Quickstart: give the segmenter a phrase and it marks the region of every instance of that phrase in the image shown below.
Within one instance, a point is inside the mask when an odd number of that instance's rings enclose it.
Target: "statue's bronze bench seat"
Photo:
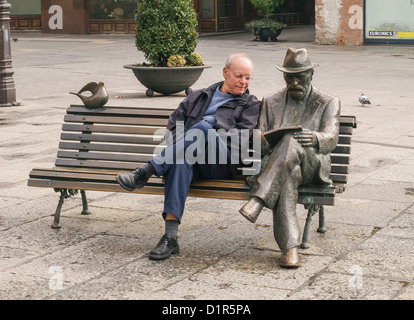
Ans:
[[[89,109],[82,106],[72,105],[67,110],[64,121],[55,167],[51,168],[34,168],[30,173],[28,186],[53,188],[60,193],[60,199],[55,213],[53,227],[59,228],[60,213],[64,199],[76,194],[80,189],[82,197],[83,209],[82,214],[89,214],[85,190],[112,192],[128,192],[119,186],[115,179],[116,175],[133,170],[147,161],[153,156],[154,149],[161,141],[154,141],[154,132],[161,138],[169,116],[173,110],[151,108],[105,107],[97,109]],[[303,204],[309,209],[308,217],[304,231],[302,247],[307,248],[308,229],[312,215],[319,211],[319,232],[325,232],[324,225],[323,206],[333,206],[336,193],[344,192],[347,181],[352,130],[356,127],[356,119],[352,116],[341,116],[339,144],[331,156],[332,166],[331,175],[334,185],[330,187],[310,186],[302,186],[299,190],[298,203]],[[188,196],[210,198],[244,200],[249,200],[249,187],[244,183],[244,178],[241,174],[239,179],[231,180],[208,180],[198,181],[192,184]],[[163,194],[163,178],[152,177],[144,188],[136,190],[132,193],[153,194]],[[231,209],[238,215],[238,209]]]

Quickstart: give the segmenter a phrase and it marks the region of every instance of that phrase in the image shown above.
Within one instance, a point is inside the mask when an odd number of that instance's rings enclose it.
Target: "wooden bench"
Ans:
[[[60,228],[60,214],[64,200],[76,194],[80,190],[82,198],[83,209],[81,214],[90,214],[85,190],[113,192],[128,192],[118,185],[115,179],[116,175],[133,170],[147,161],[153,156],[154,148],[160,144],[160,140],[154,141],[154,132],[161,139],[170,114],[173,110],[151,108],[105,107],[98,109],[89,109],[82,106],[72,105],[67,110],[64,121],[55,167],[51,168],[34,168],[30,173],[27,186],[53,188],[56,192],[60,192],[60,198],[55,213],[52,228]],[[308,216],[303,234],[302,248],[308,247],[308,232],[312,216],[319,211],[319,232],[325,232],[324,221],[324,206],[333,206],[336,193],[344,192],[347,179],[352,131],[356,126],[356,119],[352,116],[341,116],[339,145],[331,155],[332,164],[331,179],[335,182],[332,187],[309,186],[300,186],[298,203],[304,204],[308,211]],[[242,200],[249,200],[249,187],[244,183],[244,178],[241,174],[238,179],[230,180],[205,180],[194,182],[191,186],[188,196],[197,197]],[[132,193],[153,194],[161,195],[164,191],[162,178],[152,177],[144,188],[136,190]]]

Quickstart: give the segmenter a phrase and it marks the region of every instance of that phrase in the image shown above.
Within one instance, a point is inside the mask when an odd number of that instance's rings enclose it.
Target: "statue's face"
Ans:
[[[288,93],[292,99],[297,100],[303,100],[310,88],[311,83],[313,74],[313,70],[309,70],[298,73],[284,73],[284,78],[286,82]]]

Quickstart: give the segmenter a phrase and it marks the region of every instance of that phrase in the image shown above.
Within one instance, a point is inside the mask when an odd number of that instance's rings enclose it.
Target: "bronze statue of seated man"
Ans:
[[[296,210],[299,185],[314,184],[331,184],[330,175],[330,154],[337,145],[339,132],[340,110],[340,100],[333,96],[315,87],[311,83],[316,64],[311,63],[306,49],[291,49],[287,50],[283,66],[277,66],[278,70],[282,71],[286,82],[286,87],[282,91],[263,97],[257,127],[261,131],[262,151],[262,157],[260,173],[247,179],[247,182],[251,188],[251,199],[240,209],[240,213],[251,222],[255,222],[264,206],[273,210],[274,228],[275,239],[282,252],[280,266],[291,268],[299,267],[298,247],[300,243],[300,232]],[[275,128],[282,128],[290,126],[301,126],[303,130],[292,133],[286,133],[275,146],[271,146],[263,134]]]

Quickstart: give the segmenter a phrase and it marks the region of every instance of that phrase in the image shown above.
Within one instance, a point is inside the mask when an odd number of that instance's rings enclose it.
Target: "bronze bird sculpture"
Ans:
[[[108,102],[109,96],[104,86],[104,82],[95,83],[97,82],[90,82],[81,89],[77,93],[71,92],[69,93],[75,95],[79,97],[82,101],[85,106],[89,108],[99,108],[103,106]],[[92,92],[90,96],[81,94],[86,91]]]

